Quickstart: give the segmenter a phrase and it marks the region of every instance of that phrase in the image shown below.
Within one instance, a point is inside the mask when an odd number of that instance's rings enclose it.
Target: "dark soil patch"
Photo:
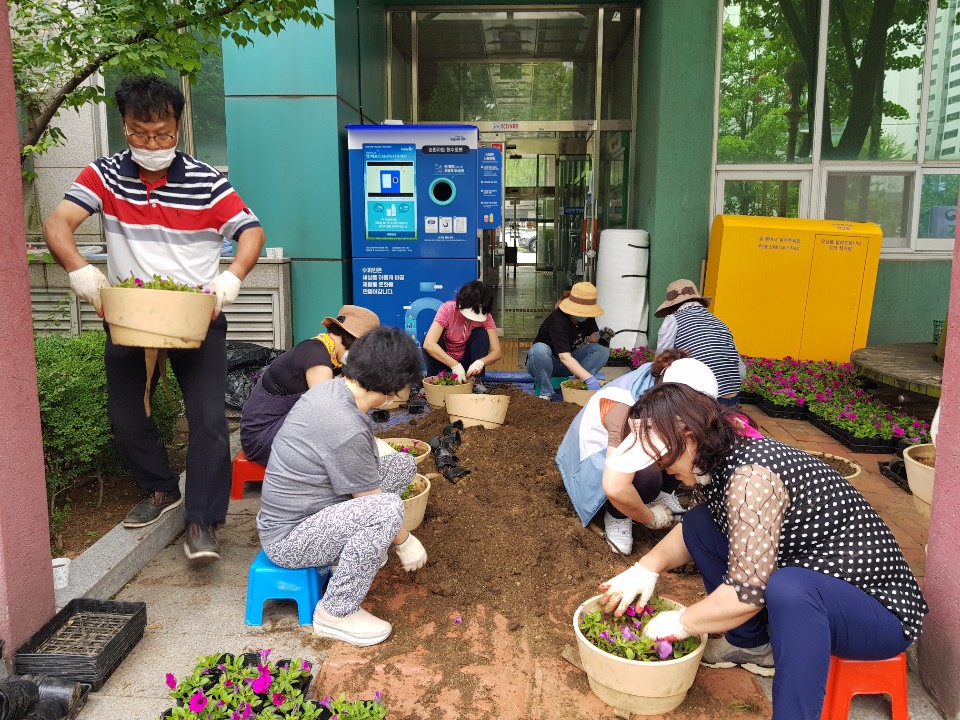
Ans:
[[[91,476],[76,484],[65,496],[65,502],[70,505],[70,514],[61,531],[62,548],[53,552],[59,556],[74,558],[116,526],[143,497],[142,492],[130,476],[104,476],[103,504],[97,508],[99,490],[96,476]],[[178,431],[168,447],[168,454],[172,469],[179,474],[185,469],[187,434],[184,423],[184,429]]]
[[[549,403],[507,386],[496,391],[511,398],[505,426],[495,430],[473,427],[465,429],[457,452],[461,466],[472,471],[454,484],[434,473],[429,476],[433,485],[423,525],[415,533],[428,551],[429,563],[412,578],[424,595],[415,600],[415,627],[396,626],[402,618],[385,610],[382,602],[391,596],[381,597],[375,584],[373,610],[395,622],[395,631],[389,642],[367,649],[368,667],[391,664],[392,659],[414,651],[425,642],[417,627],[453,628],[454,618],[462,615],[464,624],[480,622],[497,634],[495,615],[504,616],[510,644],[524,642],[534,656],[557,658],[565,646],[576,644],[569,624],[576,606],[597,593],[598,584],[627,568],[660,537],[638,526],[635,553],[629,557],[613,555],[603,538],[580,524],[553,458],[579,406],[567,403]],[[443,677],[444,687],[454,687],[463,700],[463,717],[489,717],[474,711],[484,705],[485,690],[465,668],[483,660],[458,642],[429,642],[429,664]],[[428,415],[376,433],[382,437],[408,437],[426,440],[438,435],[449,421],[445,413],[432,411]],[[663,574],[657,591],[688,605],[704,595],[699,575]],[[432,457],[419,470],[424,473],[435,471]],[[431,717],[430,702],[425,702],[420,717]],[[587,693],[586,676],[572,675]],[[399,573],[392,560],[390,571]]]
[[[835,470],[843,477],[850,477],[856,473],[860,469],[859,465],[848,460],[836,456],[817,453],[810,453]]]

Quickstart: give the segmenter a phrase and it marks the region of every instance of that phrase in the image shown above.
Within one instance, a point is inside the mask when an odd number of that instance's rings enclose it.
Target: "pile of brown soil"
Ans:
[[[556,658],[564,647],[575,643],[569,624],[577,604],[597,593],[598,584],[625,569],[660,537],[637,525],[635,552],[630,558],[613,554],[602,537],[580,524],[553,458],[579,406],[566,403],[550,403],[509,387],[496,392],[511,397],[506,424],[500,429],[465,428],[457,452],[461,466],[472,471],[454,484],[435,473],[429,476],[433,484],[423,525],[413,533],[423,542],[430,559],[412,578],[425,595],[416,599],[416,626],[450,627],[452,617],[462,613],[466,622],[487,607],[486,622],[494,632],[493,614],[506,617],[508,631],[525,640],[533,653]],[[478,659],[455,643],[430,644],[430,662],[462,695],[466,712],[484,693],[462,669]],[[396,628],[398,618],[385,615],[396,623],[391,641],[367,650],[370,664],[391,664],[391,659],[414,651],[424,640],[414,627]],[[449,420],[444,412],[435,412],[377,433],[380,437],[408,437],[426,440],[439,435]],[[657,591],[687,604],[704,595],[699,575],[663,575]],[[374,586],[374,603],[380,611],[391,590]],[[435,469],[430,458],[419,469],[425,473]]]

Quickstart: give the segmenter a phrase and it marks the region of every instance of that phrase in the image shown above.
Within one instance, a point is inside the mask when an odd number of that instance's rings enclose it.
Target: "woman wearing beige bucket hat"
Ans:
[[[601,386],[595,375],[606,363],[609,357],[609,347],[598,344],[600,334],[596,319],[604,314],[604,310],[597,302],[597,289],[591,282],[580,282],[573,285],[568,296],[561,299],[556,308],[541,324],[534,343],[528,352],[526,368],[539,387],[539,396],[544,399],[553,399],[552,378],[573,376],[585,382],[588,389],[599,390]]]
[[[277,358],[261,376],[244,406],[240,428],[241,446],[247,458],[263,465],[267,464],[274,438],[287,414],[302,394],[312,387],[340,375],[348,350],[356,339],[380,325],[378,316],[368,309],[353,305],[344,305],[336,317],[327,317],[321,322],[327,331],[301,342]]]
[[[717,380],[719,395],[718,400],[722,405],[736,407],[739,403],[738,394],[745,370],[731,332],[725,323],[708,310],[712,298],[702,296],[694,283],[687,279],[680,279],[668,284],[665,301],[660,304],[654,313],[656,317],[665,318],[658,333],[657,352],[673,348],[688,351],[691,356],[707,365],[713,372]]]

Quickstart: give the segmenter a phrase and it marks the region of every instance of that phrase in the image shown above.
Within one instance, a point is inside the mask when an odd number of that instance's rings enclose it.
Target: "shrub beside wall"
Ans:
[[[125,474],[114,447],[114,440],[107,413],[107,397],[104,361],[105,331],[88,331],[78,336],[54,335],[35,337],[35,344],[46,481],[52,537],[55,547],[59,547],[59,533],[70,514],[70,505],[64,502],[64,494],[79,481],[97,477],[102,492],[104,474]],[[174,400],[172,407],[163,391],[155,392],[151,402],[152,414],[165,444],[173,437],[175,422],[181,413],[182,397],[172,373],[168,367],[167,372]]]

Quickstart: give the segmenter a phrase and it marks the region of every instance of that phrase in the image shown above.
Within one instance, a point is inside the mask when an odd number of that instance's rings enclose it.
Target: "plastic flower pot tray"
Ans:
[[[15,654],[15,669],[18,674],[35,674],[67,679],[89,684],[94,692],[99,690],[119,664],[141,638],[146,626],[146,604],[142,602],[124,602],[79,598],[71,601],[24,644]]]
[[[777,405],[762,396],[755,396],[753,403],[762,410],[770,417],[780,419],[799,419],[806,420],[808,417],[807,407],[803,405],[785,406]],[[739,396],[742,403],[744,393],[741,392]]]
[[[904,460],[894,460],[892,461],[878,461],[878,467],[881,474],[889,479],[909,494],[913,494],[910,488],[906,473],[905,464]]]
[[[829,421],[810,412],[808,419],[810,423],[853,451],[866,454],[893,454],[897,446],[897,441],[878,438],[856,438],[844,429],[833,425]]]
[[[757,397],[756,393],[749,391],[744,390],[740,390],[738,396],[741,404],[757,404]]]

